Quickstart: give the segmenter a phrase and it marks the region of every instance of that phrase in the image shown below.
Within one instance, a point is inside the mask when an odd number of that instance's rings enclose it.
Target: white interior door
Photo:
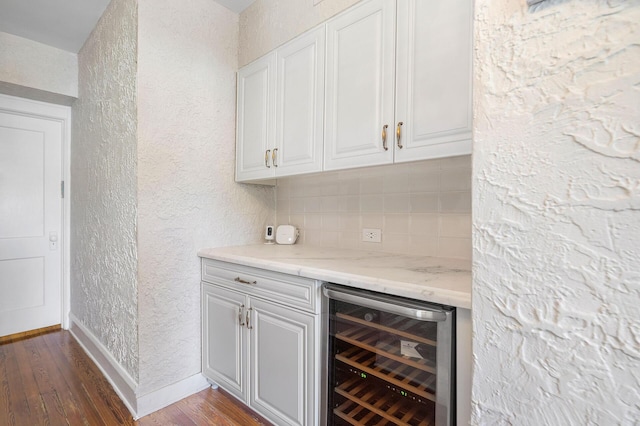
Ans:
[[[61,186],[62,176],[62,144],[64,122],[0,110],[0,336],[60,324],[62,316],[61,291],[61,250],[60,245],[63,235]]]

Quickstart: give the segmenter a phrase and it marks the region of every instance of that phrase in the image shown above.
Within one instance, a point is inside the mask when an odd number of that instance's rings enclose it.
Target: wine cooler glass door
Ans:
[[[324,292],[330,301],[329,346],[328,408],[327,417],[329,425],[409,425],[440,426],[455,424],[453,417],[453,376],[452,325],[455,309],[371,292],[367,292],[326,284]]]

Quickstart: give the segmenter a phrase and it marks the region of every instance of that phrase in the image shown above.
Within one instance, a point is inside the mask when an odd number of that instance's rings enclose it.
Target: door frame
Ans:
[[[62,204],[62,237],[59,242],[59,250],[61,250],[61,311],[61,325],[63,329],[69,329],[70,295],[70,192],[70,152],[71,130],[71,107],[0,94],[0,111],[4,112],[32,117],[58,121],[62,123],[62,172],[65,188],[65,192]]]

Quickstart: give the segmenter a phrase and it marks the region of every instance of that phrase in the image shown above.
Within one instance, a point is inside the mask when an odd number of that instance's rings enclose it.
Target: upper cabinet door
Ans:
[[[274,52],[238,70],[237,117],[236,170],[236,181],[243,181],[273,177],[276,169],[272,165],[272,157],[274,145],[274,123],[276,75],[276,54]]]
[[[472,111],[471,101],[472,55],[472,0],[403,0],[398,2],[396,92],[396,125],[402,121],[400,143],[401,149],[396,142],[395,162],[467,154],[471,153]]]
[[[395,37],[396,2],[391,0],[374,0],[363,3],[329,21],[327,25],[327,66],[324,169],[329,170],[388,163],[393,161]],[[387,136],[387,150],[384,145],[382,135],[385,124]]]
[[[295,39],[277,50],[276,131],[275,154],[273,158],[273,165],[276,170],[276,176],[282,176],[322,171],[323,124],[324,110],[324,80],[325,28],[321,27]]]

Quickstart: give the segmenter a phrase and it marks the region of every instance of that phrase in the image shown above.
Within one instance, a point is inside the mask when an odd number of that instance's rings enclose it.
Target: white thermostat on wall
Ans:
[[[295,244],[296,241],[299,234],[299,232],[297,228],[291,225],[281,225],[277,227],[276,234],[276,244]]]

